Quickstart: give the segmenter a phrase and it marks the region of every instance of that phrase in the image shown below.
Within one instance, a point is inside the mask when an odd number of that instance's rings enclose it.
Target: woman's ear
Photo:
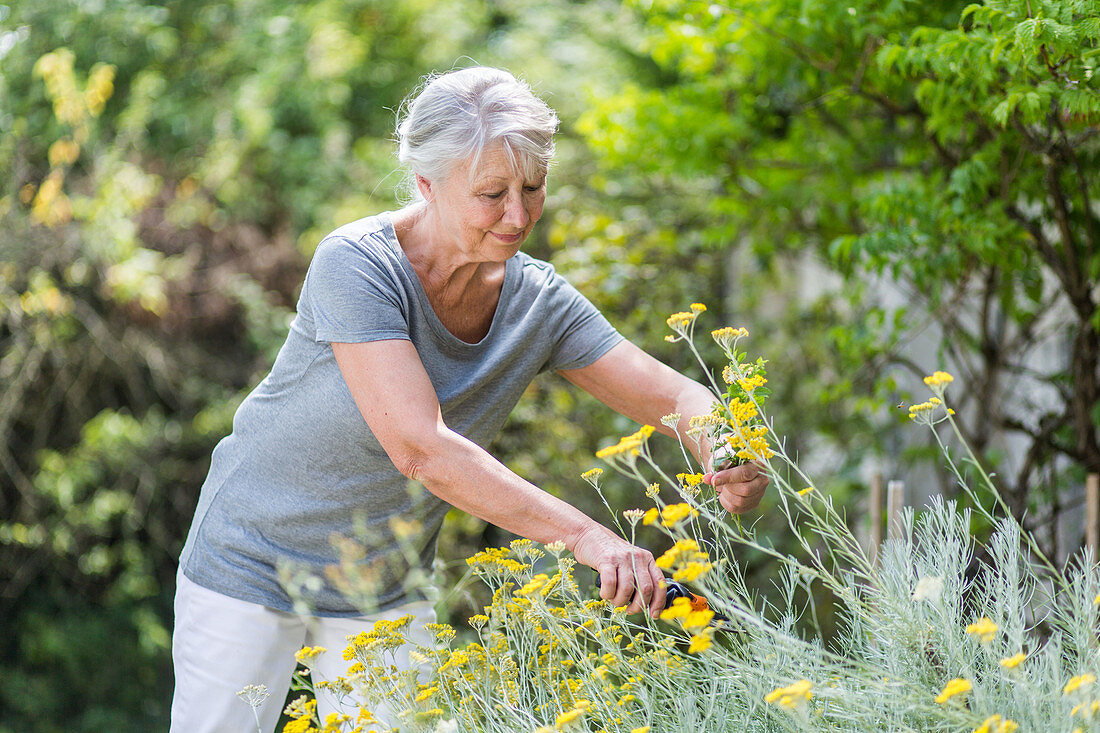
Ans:
[[[416,173],[415,178],[416,185],[423,199],[427,202],[431,202],[434,195],[431,182],[423,176]]]

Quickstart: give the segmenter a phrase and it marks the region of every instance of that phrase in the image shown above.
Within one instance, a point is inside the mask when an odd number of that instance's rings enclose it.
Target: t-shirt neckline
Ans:
[[[445,344],[453,348],[468,350],[480,349],[490,343],[498,330],[498,323],[504,319],[502,312],[505,308],[507,299],[511,292],[518,261],[518,253],[507,260],[505,264],[505,273],[500,295],[488,331],[482,339],[476,342],[467,342],[449,331],[439,318],[429,300],[418,275],[399,242],[390,212],[385,212],[379,216],[384,228],[385,235],[398,257],[402,267],[410,278],[423,312],[433,333]]]

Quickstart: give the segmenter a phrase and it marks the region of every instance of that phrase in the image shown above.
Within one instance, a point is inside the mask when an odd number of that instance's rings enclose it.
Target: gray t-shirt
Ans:
[[[268,376],[248,395],[235,414],[232,433],[217,445],[180,562],[183,573],[197,584],[229,596],[281,610],[292,610],[292,601],[278,579],[278,564],[288,563],[324,578],[325,568],[340,562],[333,537],[366,538],[364,563],[377,578],[377,606],[383,610],[419,596],[403,582],[413,567],[431,568],[437,536],[449,505],[400,474],[364,421],[335,362],[330,343],[402,339],[412,341],[436,391],[447,426],[483,447],[491,441],[532,379],[541,371],[579,368],[592,363],[622,339],[603,316],[547,263],[520,253],[508,260],[500,299],[488,335],[474,345],[452,335],[437,318],[410,263],[399,244],[388,213],[344,225],[322,240],[309,267],[289,334]],[[327,581],[306,597],[318,616],[345,616],[360,612]],[[394,525],[421,528],[399,546]]]

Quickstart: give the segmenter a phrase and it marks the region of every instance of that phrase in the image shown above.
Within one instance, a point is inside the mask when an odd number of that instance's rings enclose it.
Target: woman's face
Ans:
[[[503,145],[496,145],[483,151],[472,175],[468,166],[459,164],[442,185],[430,184],[431,202],[448,242],[455,244],[463,255],[472,261],[487,262],[503,262],[516,254],[542,214],[546,195],[546,178],[544,173],[536,180],[530,180],[514,167]]]

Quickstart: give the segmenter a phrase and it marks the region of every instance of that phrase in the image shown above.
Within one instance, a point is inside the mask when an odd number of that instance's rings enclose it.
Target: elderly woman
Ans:
[[[437,76],[408,104],[399,127],[399,158],[411,173],[417,201],[404,208],[344,225],[321,241],[308,271],[288,337],[269,374],[239,407],[231,434],[216,447],[180,564],[173,649],[176,681],[172,731],[246,730],[255,727],[252,711],[235,696],[247,684],[265,684],[272,697],[257,710],[264,731],[274,728],[300,646],[313,643],[331,649],[314,668],[315,676],[337,676],[344,637],[382,619],[414,614],[413,634],[435,614],[421,592],[403,581],[432,564],[439,527],[451,505],[538,543],[562,541],[578,560],[598,571],[603,599],[656,615],[663,606],[662,577],[650,552],[632,545],[573,507],[512,473],[484,449],[536,374],[551,369],[633,420],[657,426],[669,412],[688,417],[711,412],[712,397],[705,388],[660,363],[620,336],[602,315],[547,264],[519,252],[543,211],[557,119],[554,112],[509,73],[491,68],[470,68]],[[301,616],[278,576],[282,564],[312,569],[318,577],[339,561],[332,536],[369,536],[364,561],[377,580],[376,611],[368,617],[328,583],[305,584],[311,616]],[[756,506],[769,480],[752,464],[707,474],[727,510],[740,513]],[[413,553],[394,532],[398,527],[418,527]],[[409,491],[411,481],[428,491]]]

